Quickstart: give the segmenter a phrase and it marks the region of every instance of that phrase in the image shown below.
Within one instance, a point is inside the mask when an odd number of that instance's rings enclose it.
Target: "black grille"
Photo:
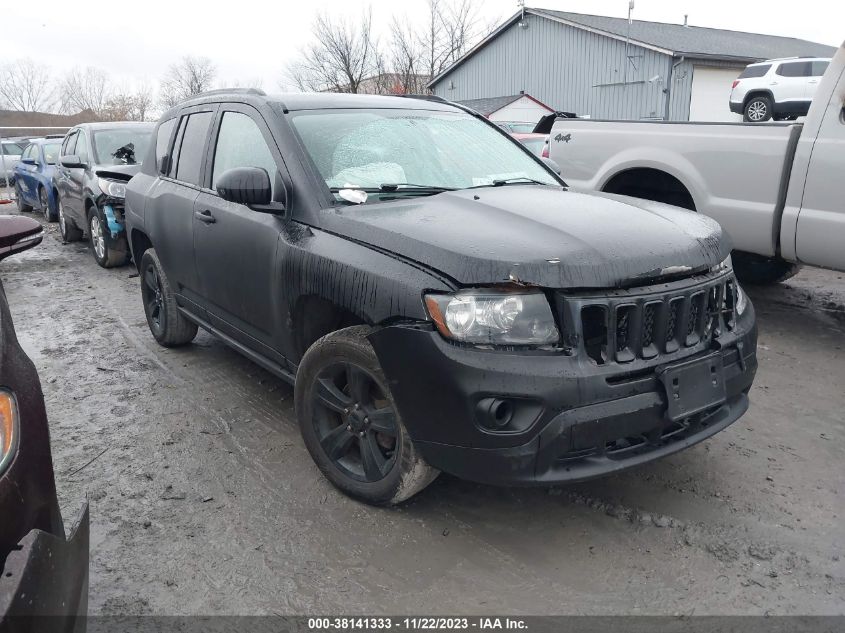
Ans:
[[[571,334],[574,327],[577,331],[569,339],[579,341],[582,351],[597,364],[602,365],[609,362],[628,363],[638,358],[652,359],[662,354],[671,354],[683,348],[690,348],[720,335],[724,328],[731,329],[736,325],[734,312],[736,292],[733,277],[723,277],[713,280],[701,279],[627,291],[616,291],[605,297],[586,296],[578,297],[562,295],[563,304],[561,312],[572,316],[564,318],[563,328]]]

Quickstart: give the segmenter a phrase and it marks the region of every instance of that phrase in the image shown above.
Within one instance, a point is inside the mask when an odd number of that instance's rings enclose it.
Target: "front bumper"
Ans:
[[[89,546],[89,509],[86,501],[75,521],[68,540],[38,529],[31,530],[7,557],[0,579],[0,630],[4,633],[21,633],[33,631],[81,632],[85,630],[85,617],[87,613]]]
[[[756,331],[753,308],[750,304],[734,332],[689,353],[685,358],[703,357],[715,353],[721,356],[727,401],[676,423],[667,418],[667,394],[657,375],[665,363],[631,371],[609,366],[599,367],[580,357],[537,352],[486,351],[452,345],[426,326],[390,326],[377,331],[370,336],[401,416],[421,455],[436,469],[473,481],[504,485],[535,485],[577,481],[602,476],[671,454],[706,439],[731,424],[748,409],[748,395],[756,370]],[[489,398],[500,398],[512,403],[515,430],[495,433],[479,422],[479,402]]]

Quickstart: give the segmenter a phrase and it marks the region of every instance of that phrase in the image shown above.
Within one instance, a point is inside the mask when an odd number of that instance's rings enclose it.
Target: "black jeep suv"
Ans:
[[[505,484],[547,484],[604,475],[678,451],[725,429],[746,411],[757,360],[754,310],[733,277],[729,241],[711,219],[666,205],[612,195],[571,193],[553,169],[473,111],[438,100],[335,94],[266,95],[253,91],[202,94],[168,111],[159,122],[149,156],[127,187],[126,216],[131,249],[140,271],[143,302],[152,335],[164,346],[187,344],[201,326],[267,369],[294,384],[296,411],[304,442],[321,471],[342,491],[372,503],[397,503],[420,491],[441,471],[478,481]]]

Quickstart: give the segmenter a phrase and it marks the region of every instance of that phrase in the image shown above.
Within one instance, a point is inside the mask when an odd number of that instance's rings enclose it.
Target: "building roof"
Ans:
[[[470,108],[482,115],[488,117],[492,114],[524,97],[527,98],[552,112],[553,109],[531,96],[525,93],[513,95],[465,100],[455,101],[455,102]]]
[[[754,61],[778,57],[805,56],[832,57],[835,47],[794,38],[677,24],[633,20],[630,26],[631,41],[653,46],[678,55],[683,55]],[[628,36],[628,19],[541,9],[531,9],[532,13],[568,22],[622,38]]]
[[[48,130],[38,129],[44,127],[64,128],[68,129],[78,124],[97,120],[95,113],[90,110],[85,110],[73,115],[62,115],[49,113],[6,110],[0,110],[0,133],[3,137],[10,136],[38,136],[48,133],[58,132],[58,129]]]
[[[533,8],[525,8],[525,14],[538,16],[619,40],[624,40],[629,37],[632,44],[674,56],[684,56],[735,62],[750,63],[778,57],[805,56],[832,57],[835,47],[794,38],[667,23],[633,20],[629,28],[628,19]],[[521,11],[513,15],[451,66],[432,79],[427,86],[432,87],[464,62],[482,49],[485,45],[523,17]]]

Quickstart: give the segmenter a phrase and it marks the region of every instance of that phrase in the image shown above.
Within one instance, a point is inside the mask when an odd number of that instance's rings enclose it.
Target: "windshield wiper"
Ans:
[[[491,186],[496,187],[504,186],[510,184],[534,184],[546,186],[555,186],[548,183],[525,176],[517,176],[501,179],[493,179],[490,184],[477,185],[472,187],[468,187],[468,189],[472,189]]]
[[[333,194],[345,189],[372,193],[401,193],[406,191],[410,193],[431,192],[454,191],[455,188],[432,185],[426,185],[410,183],[386,183],[376,187],[359,187],[355,186],[345,187],[331,187],[330,190]]]

